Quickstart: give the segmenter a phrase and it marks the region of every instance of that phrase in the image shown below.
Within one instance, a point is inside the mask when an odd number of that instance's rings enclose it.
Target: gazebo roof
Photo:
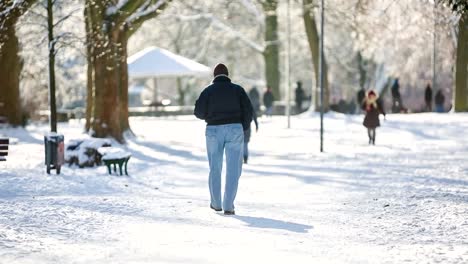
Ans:
[[[211,72],[211,68],[192,60],[176,54],[164,49],[156,47],[148,47],[127,58],[128,69],[130,78],[144,78],[167,77],[199,76],[208,76]]]

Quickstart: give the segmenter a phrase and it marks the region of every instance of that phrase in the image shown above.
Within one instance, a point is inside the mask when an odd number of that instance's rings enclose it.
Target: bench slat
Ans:
[[[0,144],[3,145],[8,145],[9,143],[9,139],[7,138],[0,138]]]
[[[0,156],[8,156],[8,152],[0,152]]]
[[[0,150],[8,150],[8,145],[0,145]]]

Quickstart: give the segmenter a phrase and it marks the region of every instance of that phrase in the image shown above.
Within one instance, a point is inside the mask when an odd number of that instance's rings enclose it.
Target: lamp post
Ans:
[[[287,126],[288,130],[291,126],[291,106],[290,102],[291,100],[290,73],[290,51],[291,31],[290,10],[290,0],[287,0],[287,38],[286,45],[285,72],[286,76],[285,80],[286,90],[286,100],[287,100],[286,104]]]
[[[320,43],[319,48],[320,52],[319,59],[319,75],[320,97],[320,148],[320,152],[323,152],[323,134],[324,130],[323,126],[324,110],[324,0],[321,0],[321,9],[320,7],[321,18],[320,33],[321,31],[320,38]]]
[[[434,4],[433,8],[434,18],[433,38],[433,45],[432,64],[432,72],[433,70],[432,79],[432,88],[434,92],[436,89],[436,84],[437,80],[436,73],[436,59],[437,57],[436,50],[437,34],[436,36],[437,24],[437,17],[438,19],[437,12],[437,2],[438,1],[434,0]]]
[[[49,92],[50,114],[50,126],[51,132],[57,132],[57,117],[56,102],[55,67],[55,52],[56,54],[55,45],[54,31],[53,10],[53,6],[54,2],[52,0],[48,0],[47,3],[48,40],[49,64]]]

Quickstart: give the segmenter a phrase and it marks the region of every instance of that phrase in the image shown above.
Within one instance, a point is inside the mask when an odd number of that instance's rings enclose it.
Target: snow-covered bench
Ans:
[[[0,161],[6,161],[6,156],[8,156],[9,140],[9,138],[0,138]]]
[[[120,175],[123,175],[122,171],[122,167],[124,167],[125,174],[128,175],[127,169],[127,165],[129,160],[132,154],[120,148],[112,147],[101,147],[97,150],[102,156],[101,160],[104,162],[108,169],[109,174],[112,174],[111,166],[113,165],[114,166],[114,170],[115,174],[117,172],[116,167],[118,164],[119,168]]]
[[[65,155],[65,160],[69,165],[77,164],[80,168],[87,167],[92,167],[96,165],[101,165],[101,154],[97,151],[101,147],[110,147],[112,142],[108,139],[94,138],[88,138],[86,139],[76,139],[70,140],[67,144]]]

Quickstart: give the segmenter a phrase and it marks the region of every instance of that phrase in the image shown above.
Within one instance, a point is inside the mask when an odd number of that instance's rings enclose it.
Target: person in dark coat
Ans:
[[[444,110],[445,96],[443,95],[442,90],[438,90],[438,91],[435,96],[435,102],[436,112],[440,113],[444,112]]]
[[[427,84],[425,91],[425,99],[426,111],[431,112],[432,110],[432,100],[433,98],[431,85],[429,84]]]
[[[375,145],[376,133],[376,128],[380,126],[380,122],[379,117],[380,114],[386,115],[382,106],[381,99],[380,101],[376,92],[372,90],[369,90],[362,104],[362,108],[366,113],[363,124],[368,130],[369,144]]]
[[[302,83],[303,82],[299,81],[297,82],[297,86],[295,90],[295,101],[297,109],[297,113],[302,113],[302,105],[303,101],[305,98],[305,93],[302,87]]]
[[[260,111],[260,95],[256,87],[255,86],[249,91],[248,95],[251,102],[254,110],[257,115]]]
[[[248,129],[252,120],[253,110],[251,103],[244,89],[239,85],[232,83],[228,75],[228,68],[223,64],[218,64],[214,69],[214,78],[211,84],[203,90],[196,102],[194,112],[195,116],[200,119],[204,120],[207,124],[205,133],[208,158],[210,170],[209,175],[209,186],[211,198],[210,208],[216,211],[222,211],[224,208],[224,214],[229,215],[235,214],[234,207],[234,202],[238,187],[238,182],[241,175],[242,166],[244,135],[244,131]],[[221,175],[223,164],[223,159],[224,151],[226,154],[226,176],[224,198],[221,200]]]
[[[263,102],[266,109],[266,115],[268,116],[272,116],[273,106],[274,99],[275,99],[273,94],[271,88],[267,87],[267,89],[264,94],[263,97]]]
[[[402,103],[400,91],[399,78],[396,78],[391,88],[392,97],[393,101],[392,110],[394,113],[399,113],[401,110],[403,106],[402,107]]]
[[[248,129],[244,131],[244,163],[247,164],[249,156],[248,145],[250,141],[251,135],[251,128],[250,125]],[[258,131],[259,126],[258,124],[257,117],[255,111],[253,113],[253,120],[255,124],[256,130],[257,133]]]

